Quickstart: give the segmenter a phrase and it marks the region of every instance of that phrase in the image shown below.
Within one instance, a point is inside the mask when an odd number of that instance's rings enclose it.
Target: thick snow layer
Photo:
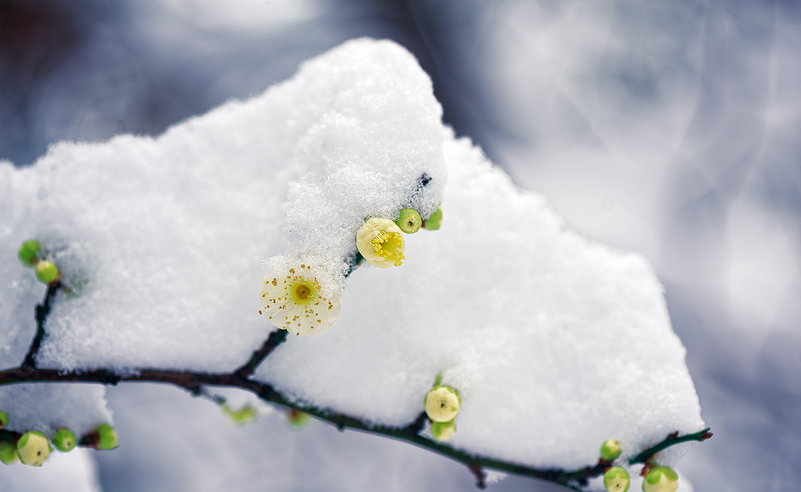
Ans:
[[[441,371],[442,382],[459,390],[463,402],[452,444],[468,451],[542,467],[577,468],[597,461],[600,443],[611,437],[620,440],[626,457],[662,440],[670,432],[692,433],[704,428],[695,391],[684,362],[685,349],[672,331],[660,283],[642,256],[617,251],[573,233],[540,195],[518,191],[503,172],[495,168],[465,139],[455,140],[446,129],[445,155],[449,176],[443,200],[444,220],[439,232],[422,231],[407,237],[407,259],[403,266],[388,270],[360,267],[349,280],[338,325],[319,337],[292,337],[259,367],[258,376],[299,400],[366,418],[373,423],[401,426],[411,423],[422,410],[423,397]]]
[[[295,78],[246,103],[232,102],[207,115],[174,127],[158,139],[122,136],[100,145],[58,144],[32,168],[17,170],[7,165],[0,167],[4,216],[11,218],[1,241],[10,259],[21,241],[35,236],[63,270],[65,283],[79,289],[81,295],[55,303],[39,362],[63,369],[105,367],[119,370],[147,366],[230,372],[244,361],[272,329],[259,315],[258,293],[262,259],[280,253],[321,255],[333,262],[342,282],[348,256],[357,250],[352,239],[366,215],[396,215],[402,207],[415,206],[426,216],[436,209],[444,182],[440,107],[433,95],[430,81],[409,53],[390,42],[356,41],[305,64]],[[4,278],[2,317],[28,320],[34,305],[13,300],[19,284],[30,285],[31,272],[9,262],[9,275]],[[423,173],[429,177],[428,186],[417,186]]]
[[[258,312],[262,260],[279,255],[313,255],[329,263],[342,286],[353,253],[355,232],[368,216],[393,218],[402,207],[415,207],[427,218],[441,200],[445,218],[441,230],[407,235],[404,265],[383,270],[362,264],[348,279],[340,318],[328,332],[314,337],[292,337],[260,367],[256,375],[299,401],[351,414],[378,424],[407,425],[422,411],[423,398],[438,373],[462,395],[462,408],[451,444],[469,451],[532,465],[572,468],[596,462],[601,441],[613,436],[630,455],[676,431],[693,432],[703,428],[697,398],[684,363],[684,349],[670,327],[661,286],[641,256],[614,251],[571,232],[541,196],[521,193],[466,140],[457,140],[440,122],[441,111],[428,80],[411,55],[393,43],[357,39],[303,65],[294,78],[247,102],[234,102],[175,127],[157,139],[123,136],[102,144],[59,144],[29,169],[18,170],[0,164],[0,207],[4,220],[0,240],[5,259],[13,257],[20,242],[35,236],[62,270],[72,295],[60,294],[54,306],[38,363],[65,370],[104,367],[123,372],[140,366],[229,372],[242,364],[273,328]],[[10,261],[2,263],[0,318],[12,329],[3,335],[3,364],[18,365],[33,334],[33,306],[43,291],[31,279],[33,273]],[[42,405],[40,426],[50,421],[52,410]]]

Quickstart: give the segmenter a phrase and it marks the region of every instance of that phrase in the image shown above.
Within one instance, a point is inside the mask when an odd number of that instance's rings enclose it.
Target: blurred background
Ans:
[[[521,188],[544,193],[572,227],[597,240],[647,255],[662,279],[674,328],[688,349],[687,363],[697,388],[704,418],[716,437],[691,448],[678,467],[697,490],[797,491],[801,486],[801,36],[801,1],[673,0],[0,0],[0,158],[21,167],[33,163],[59,140],[102,141],[121,133],[158,135],[169,126],[235,98],[247,98],[292,75],[300,62],[354,37],[390,38],[412,51],[433,81],[435,93],[444,108],[444,119],[459,135],[471,137]],[[244,430],[229,426],[212,404],[195,400],[174,388],[130,384],[107,391],[123,445],[115,452],[77,454],[72,466],[47,466],[33,473],[0,468],[12,490],[36,490],[32,483],[75,483],[71,490],[105,491],[288,490],[472,490],[474,479],[464,467],[411,446],[314,423],[299,433],[288,429],[281,414],[269,415]],[[561,490],[541,482],[510,477],[489,488],[496,490]]]

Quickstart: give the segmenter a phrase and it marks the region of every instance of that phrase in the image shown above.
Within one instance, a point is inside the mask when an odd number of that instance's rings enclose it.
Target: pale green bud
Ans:
[[[630,477],[627,471],[620,467],[614,467],[607,469],[604,475],[604,487],[610,492],[625,492],[629,489],[630,483]]]
[[[429,218],[425,220],[423,227],[427,230],[437,230],[440,228],[443,216],[443,213],[440,204],[437,209]]]
[[[607,461],[613,461],[619,457],[621,453],[621,448],[618,440],[610,439],[605,441],[602,445],[600,450],[601,458]]]
[[[36,265],[38,261],[38,254],[40,251],[40,246],[37,240],[30,240],[22,243],[22,244],[18,252],[18,256],[24,266],[28,267],[32,267]]]
[[[7,413],[0,411],[0,430],[4,429],[5,427],[8,423],[9,419]]]
[[[445,422],[440,422],[434,421],[432,425],[431,431],[434,438],[439,441],[445,441],[449,439],[453,435],[456,430],[456,426],[453,421]]]
[[[678,488],[678,476],[670,467],[656,467],[651,469],[644,479],[642,488],[644,492],[675,492]]]
[[[294,409],[290,409],[287,416],[290,426],[296,429],[300,429],[304,427],[309,423],[311,419],[311,415],[307,413]]]
[[[416,233],[420,228],[422,224],[422,219],[419,213],[414,209],[406,208],[401,210],[400,209],[399,217],[396,221],[396,223],[403,232],[409,234]]]
[[[424,406],[426,413],[431,420],[435,422],[448,422],[454,419],[458,414],[461,405],[460,398],[456,391],[448,386],[438,385],[431,389],[426,395],[424,402]]]
[[[227,403],[222,406],[222,412],[231,423],[241,426],[254,422],[259,414],[256,409],[249,405],[245,405],[242,409],[235,411],[230,408]]]
[[[33,466],[41,466],[48,457],[51,451],[51,447],[43,433],[36,431],[31,431],[24,434],[17,443],[17,449],[20,460],[23,464]]]
[[[35,272],[38,279],[45,284],[49,284],[59,279],[60,277],[60,273],[58,269],[52,262],[45,260],[37,262],[35,269]]]
[[[14,444],[6,441],[0,441],[0,461],[7,465],[13,464],[17,462],[19,458],[17,448]]]
[[[118,447],[118,440],[117,433],[111,425],[107,424],[101,424],[96,430],[99,437],[97,448],[103,450],[110,450]]]
[[[67,452],[73,449],[76,445],[76,437],[74,433],[70,430],[66,428],[63,428],[56,431],[53,436],[52,441],[56,449],[63,452]]]

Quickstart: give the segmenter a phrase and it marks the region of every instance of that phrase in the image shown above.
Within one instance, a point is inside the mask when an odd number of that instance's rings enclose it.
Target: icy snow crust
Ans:
[[[60,294],[52,310],[38,364],[61,369],[109,368],[123,373],[139,366],[229,372],[243,363],[273,328],[258,312],[262,260],[280,255],[323,257],[341,286],[356,248],[352,238],[367,216],[395,218],[400,208],[415,207],[426,217],[443,202],[443,228],[408,236],[403,266],[380,270],[363,264],[347,279],[339,321],[327,332],[315,337],[291,337],[257,370],[257,377],[301,402],[360,417],[376,424],[407,425],[422,411],[423,398],[438,373],[462,395],[462,408],[451,445],[473,452],[536,466],[574,468],[596,462],[601,441],[613,437],[621,441],[625,452],[634,453],[676,431],[693,432],[703,428],[696,394],[684,363],[684,348],[671,330],[661,286],[642,257],[616,252],[571,232],[540,195],[521,192],[472,145],[443,126],[430,81],[409,53],[389,41],[353,40],[305,64],[292,79],[247,102],[231,102],[209,114],[178,125],[157,139],[123,135],[103,144],[58,144],[31,168],[19,170],[0,164],[0,252],[6,260],[0,263],[0,361],[6,367],[19,365],[34,333],[33,307],[44,291],[13,258],[21,241],[38,237],[78,295]],[[28,385],[0,389],[0,408],[18,401],[40,412],[28,425],[72,425],[55,420],[54,401],[82,402],[91,418],[106,416],[101,388],[66,385],[63,394]],[[19,391],[42,400],[38,407]]]

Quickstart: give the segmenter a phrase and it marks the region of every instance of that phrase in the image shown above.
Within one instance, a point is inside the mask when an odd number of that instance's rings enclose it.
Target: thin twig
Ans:
[[[261,347],[253,353],[249,361],[234,372],[236,374],[244,378],[251,376],[260,363],[278,346],[286,340],[288,331],[283,329],[278,329],[270,334]]]
[[[647,460],[657,453],[671,446],[684,442],[695,441],[702,442],[712,437],[714,435],[710,432],[710,427],[696,433],[679,437],[677,432],[672,433],[664,440],[652,447],[644,451],[628,461],[633,464],[636,463],[641,463],[645,464]]]
[[[476,487],[480,489],[486,488],[485,479],[485,475],[483,469],[476,462],[468,466],[469,470],[472,472],[476,479]]]
[[[35,318],[37,322],[37,331],[23,362],[21,366],[28,367],[36,367],[35,362],[35,357],[39,350],[45,333],[44,325],[51,308],[51,301],[55,296],[58,290],[62,285],[60,281],[49,284],[42,304],[36,306],[35,311]]]

